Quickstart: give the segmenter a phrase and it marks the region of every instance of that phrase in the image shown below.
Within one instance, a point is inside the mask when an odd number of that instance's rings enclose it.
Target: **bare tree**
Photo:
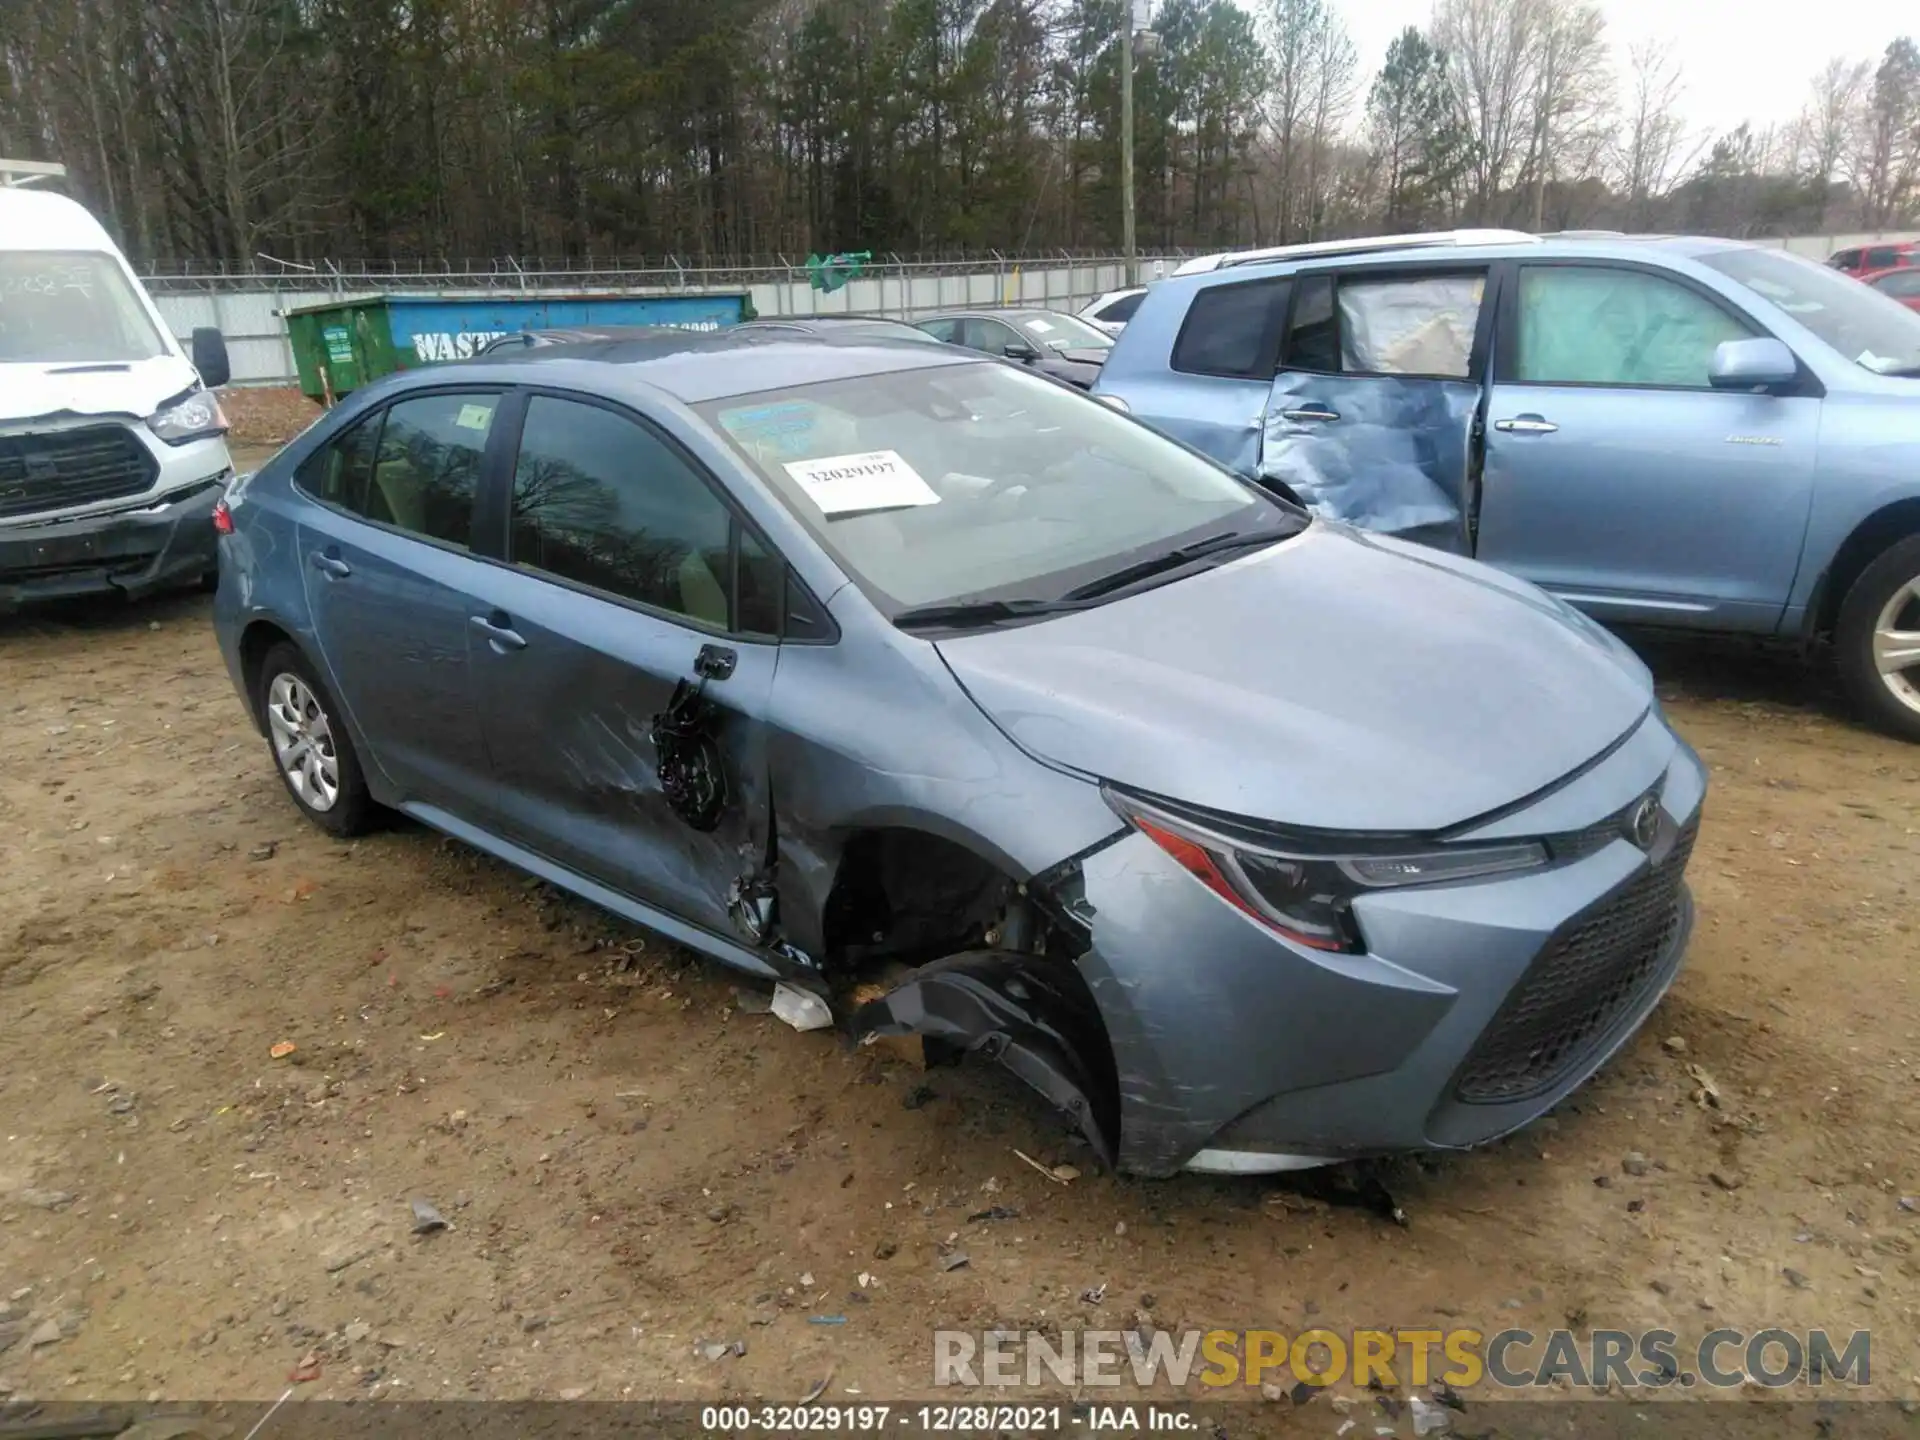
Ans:
[[[1559,173],[1589,174],[1603,150],[1613,102],[1613,80],[1601,13],[1596,5],[1579,0],[1536,0],[1533,40],[1531,109],[1532,133],[1525,167],[1532,180],[1531,222],[1535,231],[1544,228],[1546,187]]]
[[[1653,204],[1665,196],[1682,166],[1681,156],[1687,129],[1677,110],[1685,88],[1668,44],[1640,42],[1628,48],[1629,75],[1624,112],[1613,146],[1615,177],[1626,203],[1628,228],[1639,229],[1648,225]]]
[[[1850,142],[1861,130],[1863,101],[1870,67],[1866,61],[1851,62],[1838,56],[1828,61],[1811,83],[1809,98],[1795,125],[1795,169],[1805,177],[1819,210],[1819,223],[1826,223],[1832,188],[1841,175]]]
[[[1433,19],[1434,41],[1448,56],[1460,119],[1469,141],[1470,213],[1481,221],[1494,218],[1495,208],[1523,161],[1535,81],[1533,66],[1539,22],[1540,0],[1439,0]]]
[[[1862,207],[1862,221],[1871,229],[1895,224],[1913,200],[1915,187],[1920,185],[1920,46],[1907,36],[1889,43],[1868,90],[1856,134],[1852,170]]]
[[[1355,97],[1357,54],[1337,14],[1322,0],[1273,0],[1265,18],[1273,69],[1268,94],[1268,121],[1274,144],[1278,239],[1285,241],[1311,231],[1319,208],[1315,200],[1325,168],[1325,149],[1351,109]]]

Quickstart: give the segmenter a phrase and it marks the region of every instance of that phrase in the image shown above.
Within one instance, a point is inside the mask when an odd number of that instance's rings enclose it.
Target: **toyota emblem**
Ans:
[[[1655,798],[1650,795],[1641,800],[1633,809],[1626,827],[1628,836],[1642,851],[1650,851],[1658,837],[1659,829],[1659,807]]]

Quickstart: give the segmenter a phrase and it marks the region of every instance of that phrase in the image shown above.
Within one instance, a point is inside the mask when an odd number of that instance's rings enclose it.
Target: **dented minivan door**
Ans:
[[[1436,271],[1373,267],[1348,273],[1326,272],[1297,276],[1278,369],[1270,392],[1259,466],[1260,478],[1282,482],[1319,515],[1458,553],[1472,554],[1478,483],[1478,437],[1493,312],[1485,265]]]

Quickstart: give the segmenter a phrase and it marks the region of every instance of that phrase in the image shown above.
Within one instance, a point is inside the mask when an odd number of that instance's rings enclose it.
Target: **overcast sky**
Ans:
[[[1920,37],[1920,4],[1869,0],[1829,7],[1774,0],[1598,0],[1622,70],[1627,46],[1646,38],[1670,39],[1686,85],[1682,108],[1689,123],[1700,130],[1726,131],[1749,119],[1757,126],[1789,120],[1799,111],[1813,75],[1834,55],[1878,59],[1891,39],[1904,32]],[[1424,26],[1432,11],[1432,0],[1334,0],[1359,51],[1362,73],[1371,79],[1382,64],[1388,44],[1408,24]]]

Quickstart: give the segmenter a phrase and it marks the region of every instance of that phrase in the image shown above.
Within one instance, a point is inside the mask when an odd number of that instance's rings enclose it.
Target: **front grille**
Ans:
[[[103,425],[40,434],[0,436],[0,518],[19,517],[138,495],[151,488],[159,468],[150,453],[124,425]]]
[[[1697,835],[1698,816],[1679,832],[1662,860],[1558,934],[1528,969],[1479,1039],[1456,1077],[1454,1095],[1464,1103],[1497,1104],[1526,1099],[1551,1088],[1576,1064],[1645,990],[1681,923],[1680,898],[1685,868]]]

